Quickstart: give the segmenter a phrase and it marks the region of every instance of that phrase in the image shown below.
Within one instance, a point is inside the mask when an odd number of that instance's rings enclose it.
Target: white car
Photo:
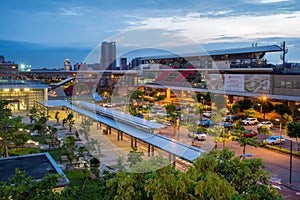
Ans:
[[[270,145],[279,144],[284,144],[285,142],[285,138],[284,138],[281,136],[270,136],[269,138],[268,136],[267,143],[268,144],[272,144]]]
[[[247,118],[243,120],[242,121],[244,125],[254,125],[258,123],[258,122],[257,118]]]
[[[207,136],[206,134],[202,132],[197,132],[199,133],[188,133],[189,138],[190,137],[194,137],[194,139],[196,139],[202,141],[206,140]]]
[[[273,127],[273,123],[270,121],[264,121],[257,125],[257,128],[261,128],[263,126],[269,127],[271,129]]]
[[[209,118],[211,117],[211,111],[206,111],[208,112],[203,113],[203,116]]]

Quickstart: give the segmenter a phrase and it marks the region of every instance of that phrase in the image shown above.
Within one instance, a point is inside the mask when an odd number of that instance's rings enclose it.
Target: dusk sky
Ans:
[[[142,48],[155,48],[172,51],[185,46],[185,53],[198,51],[193,46],[201,45],[201,49],[210,50],[244,47],[250,47],[253,42],[260,46],[274,44],[279,45],[285,40],[289,51],[287,57],[287,62],[300,62],[300,0],[204,0],[200,1],[188,0],[182,1],[178,0],[166,1],[162,0],[130,1],[115,0],[109,1],[91,0],[87,1],[81,0],[10,0],[1,2],[0,21],[1,25],[0,34],[0,55],[4,55],[6,60],[10,60],[19,63],[31,64],[35,68],[61,68],[66,57],[70,58],[72,64],[89,60],[85,58],[104,41],[116,41],[119,55],[126,52]],[[270,57],[270,62],[280,63],[280,52]]]

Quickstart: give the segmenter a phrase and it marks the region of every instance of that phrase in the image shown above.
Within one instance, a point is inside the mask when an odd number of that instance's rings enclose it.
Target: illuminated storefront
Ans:
[[[42,84],[33,83],[25,81],[0,80],[0,100],[8,100],[10,103],[10,107],[13,111],[20,110],[28,110],[34,105],[35,101],[40,100],[48,100],[48,85]]]

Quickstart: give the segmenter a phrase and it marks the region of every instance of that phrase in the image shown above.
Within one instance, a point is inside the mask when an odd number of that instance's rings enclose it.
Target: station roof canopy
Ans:
[[[241,48],[237,48],[225,49],[208,51],[204,51],[195,53],[184,54],[178,55],[180,54],[168,54],[164,55],[152,56],[142,57],[141,60],[154,60],[172,58],[180,58],[195,57],[214,56],[223,55],[242,54],[251,53],[270,52],[277,52],[282,51],[282,48],[280,46],[276,45],[269,45],[265,46],[257,46]]]
[[[46,107],[60,107],[62,106],[70,109],[76,112],[86,116],[96,121],[100,122],[109,126],[117,130],[120,130],[128,135],[138,139],[163,150],[169,153],[171,153],[187,161],[192,162],[198,157],[205,151],[186,144],[161,135],[147,132],[148,131],[141,130],[138,124],[134,124],[130,125],[117,120],[112,119],[104,115],[101,115],[96,113],[80,107],[73,104],[69,101],[57,100],[51,100],[47,101],[39,101],[40,104]],[[95,106],[94,104],[89,106]],[[104,108],[108,110],[110,108]],[[83,105],[85,104],[80,104]]]

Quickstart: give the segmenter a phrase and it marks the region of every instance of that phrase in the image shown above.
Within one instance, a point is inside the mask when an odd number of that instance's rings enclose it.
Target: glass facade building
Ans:
[[[44,84],[35,83],[24,81],[1,80],[0,80],[0,100],[6,100],[10,102],[10,107],[12,111],[21,110],[28,110],[34,105],[37,100],[48,100],[48,85]]]

